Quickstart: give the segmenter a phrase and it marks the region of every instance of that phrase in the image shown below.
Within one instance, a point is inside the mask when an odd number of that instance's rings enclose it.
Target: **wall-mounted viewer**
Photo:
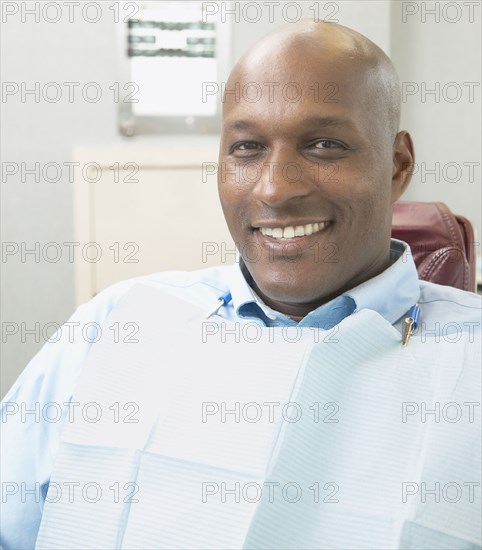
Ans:
[[[223,79],[229,70],[230,56],[230,24],[226,22],[221,23],[217,16],[206,11],[205,3],[200,1],[151,1],[137,4],[135,14],[119,24],[120,84],[118,88],[119,98],[119,129],[122,134],[128,136],[140,134],[205,133],[217,133],[219,129],[221,106],[220,93],[212,94],[205,92],[215,83]]]

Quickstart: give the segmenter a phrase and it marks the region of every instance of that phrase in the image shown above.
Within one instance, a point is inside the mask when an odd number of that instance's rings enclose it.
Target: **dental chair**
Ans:
[[[452,213],[443,202],[398,202],[394,204],[393,213],[392,237],[407,242],[410,246],[420,279],[443,285],[451,286],[468,291],[476,292],[476,270],[474,232],[471,224],[466,218]]]

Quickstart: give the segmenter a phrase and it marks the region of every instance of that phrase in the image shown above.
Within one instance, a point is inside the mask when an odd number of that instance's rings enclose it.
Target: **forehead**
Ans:
[[[223,115],[224,129],[242,129],[240,125],[234,126],[236,120],[279,124],[283,122],[293,124],[307,118],[325,117],[363,119],[370,107],[372,92],[366,68],[349,56],[336,51],[322,51],[306,44],[301,52],[295,48],[289,49],[282,52],[267,52],[263,55],[248,58],[243,65],[235,70],[226,84],[223,100]]]

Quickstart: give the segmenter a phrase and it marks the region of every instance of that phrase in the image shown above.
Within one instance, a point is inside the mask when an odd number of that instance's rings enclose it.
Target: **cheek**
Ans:
[[[220,202],[228,228],[235,241],[239,241],[242,233],[248,224],[246,212],[247,212],[246,206],[249,200],[249,192],[237,185],[226,182],[218,182],[218,189]]]
[[[360,178],[360,171],[345,176],[333,196],[334,201],[340,208],[342,226],[358,243],[370,236],[371,241],[376,234],[383,236],[391,225],[391,189],[390,180],[380,174],[373,176]]]
[[[370,238],[371,242],[378,239],[385,240],[387,232],[389,232],[391,227],[391,219],[392,215],[391,202],[391,188],[388,182],[382,185],[378,184],[368,192],[363,202],[363,207],[361,213],[363,219],[360,225],[364,230],[365,235]]]

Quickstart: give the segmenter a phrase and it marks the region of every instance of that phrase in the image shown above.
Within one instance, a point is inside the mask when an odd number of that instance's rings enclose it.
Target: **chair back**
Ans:
[[[474,231],[470,222],[462,216],[453,214],[443,202],[398,202],[394,204],[393,213],[392,237],[405,241],[410,245],[417,270],[420,279],[473,292],[476,292]]]

